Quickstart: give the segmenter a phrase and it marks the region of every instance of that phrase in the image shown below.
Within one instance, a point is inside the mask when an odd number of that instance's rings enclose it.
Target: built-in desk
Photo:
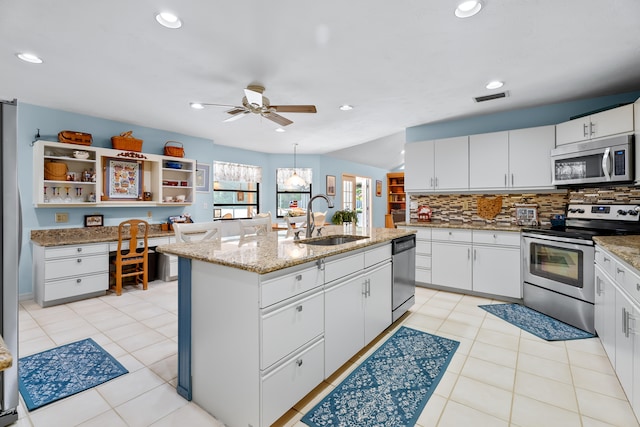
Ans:
[[[96,296],[104,295],[109,287],[109,254],[117,250],[118,240],[118,226],[108,227],[66,228],[42,230],[32,230],[31,237],[33,244],[33,264],[34,298],[37,303],[44,307]],[[174,243],[175,239],[173,231],[162,231],[159,224],[151,224],[148,235],[148,246],[152,247]],[[169,256],[162,260],[163,268],[168,271],[161,279],[177,277],[177,256]],[[145,243],[140,241],[140,246]]]

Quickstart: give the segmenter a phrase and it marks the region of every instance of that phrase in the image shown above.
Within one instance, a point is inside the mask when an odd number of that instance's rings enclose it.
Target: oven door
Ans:
[[[593,303],[595,298],[594,271],[594,247],[592,243],[576,243],[576,239],[568,239],[552,236],[536,236],[531,233],[522,235],[523,268],[523,281],[528,283],[581,300]]]

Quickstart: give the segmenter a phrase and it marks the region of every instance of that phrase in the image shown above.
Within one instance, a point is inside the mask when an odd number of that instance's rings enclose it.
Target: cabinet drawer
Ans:
[[[261,293],[261,307],[263,308],[310,290],[322,285],[324,280],[323,271],[316,266],[285,275],[271,280],[267,280],[262,283],[260,287]]]
[[[416,268],[416,281],[418,282],[427,283],[431,283],[431,269],[420,268]]]
[[[428,255],[431,254],[431,242],[429,241],[425,241],[417,240],[416,243],[416,253],[419,254],[424,254]]]
[[[44,300],[49,301],[78,296],[94,292],[105,291],[108,289],[109,277],[108,273],[98,274],[75,278],[46,282],[44,288]]]
[[[74,245],[55,247],[45,248],[44,255],[45,259],[50,259],[80,256],[98,254],[106,254],[108,251],[108,246],[105,242],[104,244],[78,245]]]
[[[417,231],[416,236],[417,239],[431,240],[432,236],[432,229],[430,228],[416,228]]]
[[[168,244],[170,243],[169,237],[155,237],[153,238],[148,238],[148,247],[153,247]],[[117,251],[118,243],[117,241],[115,242],[109,242],[109,251],[114,252],[112,251]],[[139,239],[137,243],[137,247],[140,248],[144,247],[144,240]],[[129,241],[123,241],[123,249],[129,249]]]
[[[80,256],[72,258],[65,258],[45,261],[45,281],[66,277],[81,276],[101,272],[108,272],[108,257],[105,253],[104,255]]]
[[[332,260],[325,263],[325,282],[327,283],[361,270],[364,268],[364,253],[361,253]]]
[[[615,279],[617,283],[621,284],[625,290],[634,300],[635,304],[640,304],[640,276],[625,266],[617,262],[615,267],[616,271]]]
[[[314,295],[304,298],[261,316],[262,330],[262,342],[261,369],[265,369],[310,341],[324,332],[324,300],[322,291]]]
[[[384,261],[391,259],[391,244],[387,244],[376,249],[367,250],[364,254],[364,263],[365,269],[369,267]]]
[[[472,230],[456,229],[432,229],[432,239],[441,241],[462,242],[472,242]]]
[[[488,244],[497,245],[516,246],[520,247],[520,233],[514,232],[481,231],[477,230],[473,230],[473,243]]]
[[[416,267],[422,268],[426,268],[431,269],[432,257],[427,255],[416,254]]]
[[[612,277],[616,277],[615,267],[616,269],[616,263],[612,256],[607,253],[596,247],[595,252],[595,262],[606,272]]]
[[[262,419],[261,425],[266,426],[270,425],[292,407],[297,402],[323,381],[324,363],[324,341],[322,340],[295,356],[272,372],[262,377],[261,392],[262,400],[261,404],[262,410]]]

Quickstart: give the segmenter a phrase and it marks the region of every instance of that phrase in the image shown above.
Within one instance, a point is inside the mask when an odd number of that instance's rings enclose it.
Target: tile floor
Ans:
[[[476,306],[492,300],[421,288],[417,288],[415,306],[382,336],[390,335],[400,324],[457,340],[461,343],[443,378],[418,420],[420,427],[469,426],[563,426],[639,426],[637,421],[598,339],[552,342],[541,340],[485,312]],[[121,362],[131,373],[92,389],[28,413],[21,404],[17,426],[49,427],[190,426],[223,426],[220,422],[197,406],[181,398],[175,391],[177,368],[177,283],[156,281],[145,292],[128,286],[121,297],[110,295],[43,309],[32,301],[22,301],[20,309],[20,357],[90,336]],[[380,344],[383,337],[359,353],[336,374],[318,387],[278,421],[279,425],[302,427],[301,417]]]

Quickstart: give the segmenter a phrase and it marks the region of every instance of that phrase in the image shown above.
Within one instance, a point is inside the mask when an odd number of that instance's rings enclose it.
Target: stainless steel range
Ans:
[[[640,205],[608,205],[570,204],[567,210],[565,227],[541,227],[524,229],[522,233],[523,279],[523,293],[524,305],[581,329],[594,333],[594,306],[595,292],[594,269],[594,235],[640,234]]]

